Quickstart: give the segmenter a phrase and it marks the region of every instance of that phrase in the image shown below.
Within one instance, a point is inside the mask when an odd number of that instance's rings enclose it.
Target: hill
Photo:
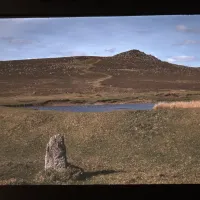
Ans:
[[[166,91],[179,91],[184,90],[188,92],[191,91],[200,91],[200,69],[167,63],[162,61],[151,55],[148,55],[138,50],[131,50],[109,57],[102,57],[88,56],[56,58],[7,61],[0,61],[0,98],[5,98],[19,96],[38,96],[61,95],[76,95],[96,95],[105,96],[106,94],[115,95],[125,93],[134,94],[132,93],[151,92],[155,93]]]

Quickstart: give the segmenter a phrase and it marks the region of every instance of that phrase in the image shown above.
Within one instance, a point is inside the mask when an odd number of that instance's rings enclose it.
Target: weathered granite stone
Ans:
[[[59,171],[63,169],[66,169],[67,165],[66,148],[65,144],[64,143],[64,137],[59,134],[56,135],[51,137],[48,143],[46,148],[45,163],[45,170],[51,169],[54,170]]]

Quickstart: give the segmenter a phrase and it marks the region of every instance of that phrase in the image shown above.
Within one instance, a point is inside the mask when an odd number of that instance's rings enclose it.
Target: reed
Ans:
[[[200,108],[200,101],[187,101],[189,102],[181,101],[177,101],[175,102],[160,102],[156,104],[155,105],[153,108],[154,109],[163,109],[170,108],[168,109],[179,108]]]

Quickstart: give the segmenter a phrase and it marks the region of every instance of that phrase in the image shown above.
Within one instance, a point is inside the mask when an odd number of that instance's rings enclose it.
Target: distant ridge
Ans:
[[[114,57],[119,57],[130,56],[134,56],[138,55],[139,56],[143,56],[148,55],[143,52],[139,50],[133,49],[131,50],[119,53],[113,56]]]
[[[36,58],[17,60],[12,60],[0,61],[0,63],[9,63],[16,64],[25,63],[29,64],[34,63],[40,63],[48,62],[46,63],[52,62],[50,63],[65,62],[69,62],[71,63],[79,61],[80,62],[85,61],[90,59],[99,60],[101,64],[101,62],[112,61],[113,65],[116,61],[117,65],[119,64],[123,64],[121,62],[128,65],[133,64],[135,68],[137,66],[136,65],[143,68],[146,65],[154,65],[162,67],[160,66],[171,67],[180,67],[195,68],[193,67],[185,66],[183,65],[170,63],[166,61],[163,61],[154,56],[150,54],[146,54],[146,53],[136,49],[132,49],[132,50],[127,51],[116,54],[112,56],[70,56],[62,57],[42,58]],[[196,70],[199,67],[195,67]]]
[[[47,61],[52,61],[57,60],[55,61],[62,60],[70,60],[75,59],[84,60],[92,58],[103,58],[100,56],[67,56],[65,57],[59,57],[43,58],[31,58],[27,59],[11,60],[5,60],[1,61],[0,59],[0,62],[22,62],[37,61],[44,61],[49,60]]]
[[[146,53],[136,49],[132,49],[127,51],[116,54],[112,56],[70,56],[62,57],[42,58],[34,58],[28,59],[14,60],[10,60],[0,61],[0,63],[5,62],[15,63],[19,63],[23,62],[23,63],[42,62],[52,62],[54,63],[59,61],[63,62],[70,62],[74,60],[84,61],[85,60],[91,59],[104,60],[108,60],[125,62],[126,61],[137,62],[139,61],[141,65],[143,61],[144,63],[144,64],[149,62],[150,65],[152,65],[152,63],[156,63],[156,65],[160,65],[167,64],[171,66],[169,67],[180,67],[195,68],[183,65],[170,63],[166,61],[163,61],[159,59],[153,55],[149,54],[146,54]],[[195,67],[196,69],[200,67]]]

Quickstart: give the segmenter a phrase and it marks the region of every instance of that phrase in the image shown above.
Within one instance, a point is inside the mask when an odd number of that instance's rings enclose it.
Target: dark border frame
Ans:
[[[67,17],[100,16],[113,16],[146,15],[161,15],[184,14],[200,14],[200,8],[197,1],[194,3],[175,0],[173,1],[141,1],[125,0],[121,1],[111,0],[81,0],[37,0],[5,0],[1,0],[0,5],[0,15],[2,18],[21,17]],[[27,199],[25,200],[43,198],[44,197],[49,198],[60,198],[61,194],[66,199],[90,198],[95,199],[113,199],[117,197],[124,199],[129,198],[138,199],[143,199],[159,197],[160,199],[172,197],[177,198],[189,196],[190,197],[195,196],[195,191],[199,191],[199,185],[194,186],[190,185],[111,185],[95,185],[89,186],[85,186],[0,186],[0,199],[4,200],[9,199]]]
[[[185,197],[191,199],[191,197],[198,196],[199,192],[199,185],[180,185],[175,185],[100,185],[68,186],[36,186],[0,186],[0,199],[4,200],[11,199],[29,199],[57,199],[79,199],[77,198],[84,199],[100,199],[102,200],[107,199],[111,200],[112,199],[155,199],[156,197],[160,200],[161,199],[180,199]]]
[[[124,0],[120,1],[112,0],[27,0],[1,0],[0,5],[0,16],[3,17],[55,17],[64,16],[68,17],[99,16],[105,16],[138,15],[152,15],[187,14],[200,14],[200,8],[198,5],[198,1],[194,2],[182,1],[178,0],[170,1],[171,0],[165,1],[152,0],[150,1],[142,1]]]

